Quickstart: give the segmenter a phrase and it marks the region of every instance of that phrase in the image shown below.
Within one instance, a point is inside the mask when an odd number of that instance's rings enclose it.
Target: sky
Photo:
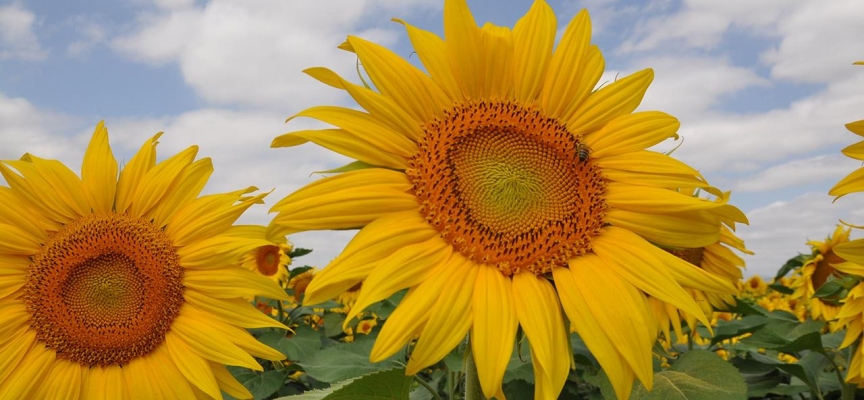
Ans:
[[[351,160],[311,144],[293,148],[269,148],[272,138],[287,132],[324,126],[310,119],[284,120],[306,108],[318,105],[356,106],[346,94],[317,82],[301,72],[308,67],[325,66],[357,82],[356,57],[336,48],[350,33],[376,42],[417,63],[403,28],[389,19],[396,17],[441,35],[443,0],[87,0],[68,2],[49,0],[0,0],[0,159],[17,159],[26,152],[60,160],[79,172],[83,152],[97,122],[105,120],[116,156],[121,162],[129,159],[145,140],[164,130],[157,152],[162,159],[196,143],[201,157],[212,157],[215,171],[205,192],[223,192],[253,185],[271,193],[266,200],[269,205],[322,175],[311,173],[343,165]],[[651,66],[656,76],[639,110],[661,110],[680,118],[683,144],[672,154],[700,171],[715,187],[732,191],[731,201],[746,213],[751,223],[736,231],[756,254],[748,257],[746,275],[771,276],[789,258],[808,250],[807,240],[823,240],[841,220],[864,225],[864,194],[847,196],[834,202],[827,192],[842,177],[863,165],[842,155],[839,150],[861,138],[845,130],[845,123],[864,119],[864,66],[852,66],[853,61],[864,60],[864,2],[857,0],[687,0],[681,1],[549,0],[558,18],[559,33],[580,9],[587,8],[593,21],[593,40],[607,57],[603,83]],[[323,267],[339,253],[355,231],[301,233],[288,237],[296,246],[315,249],[297,263]],[[477,22],[511,26],[530,8],[530,1],[468,0]],[[268,204],[247,211],[241,223],[268,223]],[[680,144],[667,141],[656,148],[666,151]]]

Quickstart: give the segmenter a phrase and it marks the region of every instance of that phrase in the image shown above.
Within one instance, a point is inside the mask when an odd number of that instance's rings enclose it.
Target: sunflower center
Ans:
[[[33,256],[24,290],[24,300],[38,338],[61,357],[85,366],[126,364],[131,360],[148,354],[160,345],[183,304],[183,269],[169,237],[152,223],[123,214],[98,213],[82,217],[54,233],[43,245],[41,251]]]
[[[824,254],[822,258],[818,263],[814,271],[811,279],[815,290],[818,290],[828,279],[832,275],[839,278],[842,274],[831,265],[845,262],[845,260],[837,255],[830,249],[828,252]]]
[[[258,271],[263,275],[267,276],[271,276],[277,273],[279,269],[280,255],[280,250],[279,246],[273,245],[266,245],[258,248],[256,255],[256,263]]]
[[[478,101],[460,104],[447,112],[444,118],[427,124],[424,138],[406,173],[412,181],[415,193],[421,202],[421,214],[458,251],[473,261],[497,266],[502,273],[509,276],[524,269],[539,275],[550,271],[553,267],[566,265],[567,260],[591,251],[591,239],[603,227],[605,182],[584,145],[557,120],[545,116],[538,109],[506,101]]]

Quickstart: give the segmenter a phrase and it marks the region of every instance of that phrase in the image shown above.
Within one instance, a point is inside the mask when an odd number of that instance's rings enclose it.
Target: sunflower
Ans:
[[[269,235],[268,227],[257,225],[245,225],[237,228],[242,229],[242,234],[251,237],[256,237],[265,240],[267,243],[244,254],[241,261],[241,265],[245,268],[268,278],[281,285],[287,282],[288,276],[288,266],[292,263],[289,254],[291,253],[293,246],[284,236],[275,236]]]
[[[803,299],[810,311],[811,318],[815,320],[830,321],[835,320],[840,307],[835,303],[812,297],[821,286],[831,277],[841,277],[841,272],[835,269],[834,265],[847,261],[834,252],[834,248],[840,244],[848,242],[851,229],[845,229],[842,225],[838,225],[833,233],[823,241],[807,241],[812,250],[811,256],[807,258],[793,276],[793,281],[790,286],[795,291],[790,297],[794,299]],[[830,323],[832,331],[839,327],[834,323]]]
[[[709,187],[696,170],[668,156],[645,149],[676,135],[679,123],[673,116],[655,111],[634,113],[654,75],[648,68],[594,90],[605,64],[598,47],[590,44],[591,24],[586,10],[573,17],[553,52],[557,28],[554,13],[544,1],[537,1],[513,29],[488,24],[478,28],[464,0],[446,0],[444,8],[444,38],[402,22],[426,73],[379,45],[351,36],[340,48],[356,53],[374,87],[354,84],[323,67],[304,71],[325,84],[347,91],[365,111],[333,106],[312,107],[294,116],[315,118],[336,128],[298,131],[275,138],[273,147],[295,146],[310,141],[358,160],[336,174],[311,183],[277,203],[274,221],[285,234],[309,230],[362,228],[340,255],[319,272],[306,291],[307,304],[327,301],[363,281],[361,292],[346,322],[369,305],[408,287],[405,297],[383,325],[370,356],[373,361],[387,358],[418,336],[406,369],[410,375],[441,359],[469,333],[483,393],[489,398],[499,393],[518,327],[522,328],[530,344],[537,398],[557,398],[570,371],[568,327],[578,331],[607,373],[619,397],[627,398],[635,376],[650,389],[653,375],[651,349],[656,338],[646,293],[707,321],[702,311],[683,286],[717,294],[734,293],[734,286],[652,245],[695,248],[717,242],[721,219],[745,220],[737,208],[684,195],[668,187]],[[565,312],[572,326],[565,326]]]
[[[254,188],[228,193],[197,197],[213,170],[209,158],[194,161],[198,148],[193,146],[157,164],[155,148],[159,134],[147,141],[119,174],[103,123],[98,124],[84,156],[80,178],[60,162],[26,154],[18,161],[0,161],[0,172],[10,186],[0,186],[0,308],[0,398],[215,398],[222,398],[220,390],[239,398],[251,398],[252,394],[231,376],[224,364],[262,369],[252,356],[277,361],[285,356],[255,340],[243,327],[285,327],[258,312],[243,296],[261,294],[281,299],[285,294],[270,281],[238,267],[241,254],[262,244],[260,239],[236,234],[231,224],[253,203],[260,202],[264,195],[249,195]]]
[[[842,301],[842,305],[837,315],[838,320],[837,325],[846,328],[846,333],[840,348],[844,348],[857,343],[847,370],[846,382],[855,384],[859,387],[864,387],[864,347],[861,340],[864,333],[864,281],[853,287]],[[838,270],[844,273],[864,277],[864,266],[850,262],[842,262],[833,266]]]

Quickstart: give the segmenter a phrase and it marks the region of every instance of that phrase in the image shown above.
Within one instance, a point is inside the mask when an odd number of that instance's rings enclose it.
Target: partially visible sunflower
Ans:
[[[831,277],[840,277],[841,273],[833,266],[846,261],[833,250],[839,245],[848,242],[851,229],[846,229],[842,225],[838,225],[833,233],[823,241],[807,241],[813,252],[800,268],[796,269],[790,288],[794,289],[794,293],[790,297],[794,299],[800,299],[804,300],[813,320],[832,321],[836,319],[840,307],[835,303],[812,297],[821,286]],[[829,325],[832,331],[840,327],[834,322]]]
[[[352,36],[340,47],[356,54],[373,84],[368,87],[351,83],[326,68],[311,68],[305,72],[323,83],[347,91],[365,111],[335,106],[312,107],[293,116],[317,118],[338,128],[292,132],[274,139],[273,147],[298,145],[310,141],[358,160],[343,172],[310,184],[277,203],[275,222],[285,234],[309,230],[362,228],[341,254],[317,275],[305,292],[308,305],[329,300],[363,281],[362,290],[345,323],[369,305],[408,287],[408,292],[382,328],[370,355],[373,360],[385,359],[417,337],[406,371],[411,375],[441,359],[469,334],[483,392],[488,398],[498,394],[520,324],[530,344],[537,398],[557,398],[570,372],[569,349],[564,314],[606,371],[619,398],[628,398],[635,377],[650,389],[653,377],[651,350],[656,337],[645,293],[708,321],[685,287],[721,294],[735,293],[733,285],[651,245],[696,248],[718,241],[720,221],[746,221],[743,212],[724,203],[694,199],[668,187],[708,188],[698,171],[672,158],[646,149],[677,134],[678,120],[658,110],[634,113],[654,75],[648,68],[596,89],[605,64],[598,47],[590,44],[591,22],[585,10],[573,18],[553,51],[558,29],[554,12],[544,1],[538,0],[513,29],[488,24],[478,28],[464,0],[444,1],[444,39],[401,21],[427,74],[380,45]]]
[[[0,161],[0,172],[10,186],[0,186],[0,380],[0,399],[56,398],[73,399],[109,398],[114,399],[149,398],[222,399],[222,391],[238,398],[252,398],[252,394],[231,376],[224,364],[262,370],[254,357],[280,361],[285,356],[255,340],[243,327],[285,327],[259,312],[242,298],[257,295],[285,298],[279,286],[238,266],[241,255],[263,243],[260,238],[239,234],[232,224],[251,205],[261,201],[264,195],[249,195],[253,188],[198,197],[213,170],[209,158],[194,161],[198,148],[193,146],[157,164],[155,149],[159,133],[146,142],[121,171],[110,149],[106,127],[98,124],[85,154],[80,178],[62,163],[26,154],[18,161]]]
[[[864,337],[864,282],[861,282],[851,289],[842,303],[843,303],[837,315],[838,320],[837,325],[846,328],[846,334],[840,348],[844,348],[856,343],[858,343],[848,367],[846,382],[855,384],[859,387],[864,388],[864,345],[861,344]],[[864,265],[850,262],[844,262],[833,266],[844,273],[864,277]]]
[[[272,235],[267,226],[253,225],[246,225],[241,227],[244,235],[260,238],[266,241],[267,243],[255,249],[249,251],[243,255],[241,265],[245,268],[269,278],[281,286],[287,282],[288,276],[288,266],[292,263],[289,255],[294,248],[284,235]]]

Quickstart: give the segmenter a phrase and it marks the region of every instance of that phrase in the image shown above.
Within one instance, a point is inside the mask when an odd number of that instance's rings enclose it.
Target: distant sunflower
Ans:
[[[155,146],[160,133],[149,140],[118,174],[118,165],[110,149],[106,130],[100,122],[85,153],[80,178],[60,162],[26,154],[18,161],[0,161],[0,172],[10,187],[0,186],[0,323],[0,399],[60,398],[67,399],[196,398],[222,399],[221,391],[239,398],[251,398],[252,394],[231,376],[224,364],[262,369],[252,356],[278,361],[285,356],[258,342],[241,327],[285,327],[260,313],[242,297],[259,294],[279,298],[285,295],[273,282],[238,267],[241,254],[261,244],[259,239],[235,234],[232,224],[252,204],[260,201],[264,195],[248,195],[255,188],[198,197],[213,170],[210,159],[194,160],[198,149],[194,146],[156,164]]]
[[[595,89],[605,65],[598,47],[590,44],[591,26],[587,11],[582,11],[570,22],[553,52],[557,29],[554,13],[545,2],[538,0],[513,29],[487,24],[479,29],[464,0],[446,0],[444,8],[444,38],[404,23],[417,55],[428,74],[379,45],[351,36],[341,48],[356,53],[375,89],[351,83],[324,67],[305,71],[325,84],[347,91],[365,111],[333,106],[313,107],[297,114],[337,126],[333,129],[297,131],[275,138],[273,147],[294,146],[310,141],[358,160],[341,173],[307,185],[273,206],[284,234],[309,230],[362,228],[341,254],[317,275],[306,291],[307,305],[329,300],[362,281],[362,290],[346,322],[369,305],[407,287],[408,293],[384,324],[371,353],[372,360],[386,359],[419,335],[406,369],[410,375],[441,359],[469,333],[484,395],[498,395],[519,325],[530,342],[537,398],[557,398],[570,371],[569,347],[562,309],[603,367],[619,396],[627,399],[635,375],[650,389],[653,377],[651,348],[656,338],[645,292],[708,321],[683,286],[718,294],[734,293],[734,286],[655,247],[649,241],[672,247],[703,247],[718,241],[720,219],[745,220],[737,208],[684,195],[668,187],[708,187],[696,170],[668,156],[645,149],[676,135],[679,123],[673,116],[655,111],[634,113],[654,75],[648,68]]]
[[[281,285],[287,282],[288,276],[288,267],[291,262],[289,255],[293,248],[290,242],[284,236],[268,236],[268,230],[267,226],[253,225],[240,226],[243,234],[252,237],[263,239],[267,243],[247,252],[242,258],[241,264],[244,268],[248,269],[268,278]]]
[[[794,299],[802,299],[806,302],[811,318],[815,320],[830,321],[835,320],[840,307],[836,304],[817,298],[812,297],[821,286],[831,277],[841,277],[841,272],[835,269],[834,265],[847,261],[835,253],[836,246],[849,241],[850,230],[838,225],[833,233],[823,241],[808,241],[813,253],[796,272],[793,276],[793,281],[790,286],[795,291],[790,297]],[[832,322],[831,326],[832,330],[839,327]]]

